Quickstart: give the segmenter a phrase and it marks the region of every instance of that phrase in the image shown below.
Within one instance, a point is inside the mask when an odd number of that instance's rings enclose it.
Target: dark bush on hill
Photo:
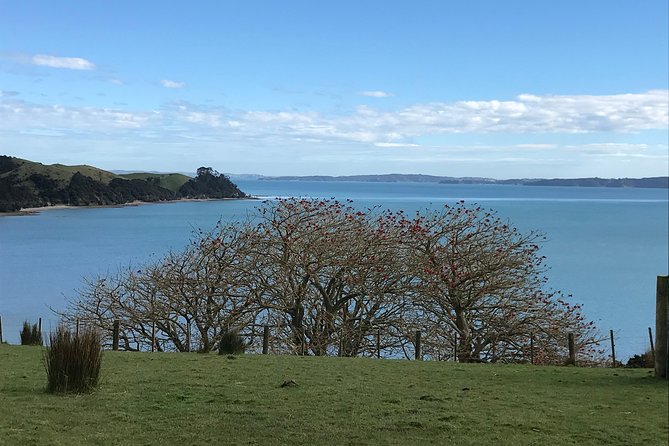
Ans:
[[[110,205],[122,203],[120,196],[113,191],[106,185],[80,173],[76,172],[72,177],[68,186],[66,189],[68,198],[67,204],[75,206],[98,205]]]
[[[67,195],[65,191],[56,180],[42,174],[35,173],[29,176],[28,180],[32,182],[40,199],[40,205],[48,205],[52,203],[61,203],[67,200]]]
[[[6,156],[2,155],[4,156],[0,156],[0,174],[8,172],[15,169],[20,165],[11,158],[13,157]]]
[[[22,208],[39,206],[40,201],[35,199],[34,192],[24,184],[22,184],[16,179],[16,175],[12,174],[8,174],[7,176],[0,178],[0,212],[14,212],[19,210]]]
[[[637,354],[630,358],[625,366],[629,368],[654,368],[654,360],[653,355],[651,351],[648,351],[640,355]]]
[[[178,192],[181,197],[188,198],[244,198],[246,195],[226,176],[217,172],[210,167],[200,167],[197,171],[197,176],[181,186]]]
[[[37,324],[31,325],[28,321],[24,321],[22,329],[20,333],[21,345],[42,345],[43,343],[41,331],[39,329]]]
[[[175,198],[175,194],[170,190],[160,187],[156,181],[152,181],[139,179],[132,179],[130,180],[117,178],[112,180],[109,184],[110,190],[124,202],[140,201],[149,202],[169,200]]]

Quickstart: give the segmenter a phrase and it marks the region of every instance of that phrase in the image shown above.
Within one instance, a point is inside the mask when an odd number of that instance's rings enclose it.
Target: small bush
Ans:
[[[39,329],[37,324],[31,325],[28,321],[24,321],[22,329],[20,333],[21,345],[43,345],[42,333]]]
[[[246,344],[241,336],[238,331],[232,330],[227,330],[223,335],[220,342],[219,347],[219,354],[243,354],[246,348]]]
[[[641,355],[635,355],[629,359],[625,367],[632,368],[654,368],[654,360],[653,355],[651,351],[648,351]]]
[[[47,374],[47,391],[51,393],[82,393],[90,391],[97,386],[101,364],[102,356],[101,337],[98,331],[91,328],[85,328],[76,335],[65,327],[61,325],[55,333],[51,333],[49,338],[50,344],[46,351],[45,358],[45,363]]]

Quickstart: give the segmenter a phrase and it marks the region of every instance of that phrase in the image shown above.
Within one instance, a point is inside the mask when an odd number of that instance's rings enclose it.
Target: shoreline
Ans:
[[[0,212],[0,217],[17,216],[26,216],[37,215],[44,211],[70,209],[89,209],[112,208],[117,208],[139,206],[157,204],[167,204],[183,202],[199,202],[214,201],[237,200],[257,200],[257,198],[252,196],[242,198],[189,198],[170,200],[145,202],[147,201],[135,201],[121,204],[105,205],[88,205],[78,206],[57,204],[57,205],[37,207],[27,208],[23,208],[18,211],[8,212]]]

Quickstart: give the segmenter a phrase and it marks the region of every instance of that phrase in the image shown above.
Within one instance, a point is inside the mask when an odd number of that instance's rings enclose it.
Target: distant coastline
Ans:
[[[68,209],[95,209],[131,207],[137,206],[152,205],[166,204],[186,202],[204,202],[217,201],[240,200],[257,200],[256,197],[248,195],[242,198],[187,198],[158,201],[135,201],[121,204],[103,205],[87,205],[81,206],[57,204],[37,207],[23,208],[17,211],[9,212],[0,212],[0,217],[11,216],[25,216],[36,215],[44,211]]]
[[[481,177],[454,177],[414,174],[383,174],[381,175],[319,176],[259,176],[257,180],[268,181],[325,181],[348,182],[388,182],[392,183],[407,182],[448,184],[484,184],[507,185],[538,186],[591,187],[636,188],[652,188],[669,189],[669,177],[621,178],[602,178],[596,177],[564,179],[550,179],[534,178],[501,180]]]
[[[60,164],[46,165],[36,162],[8,156],[0,156],[0,213],[19,215],[60,206],[70,207],[110,207],[152,202],[167,202],[183,200],[242,198],[248,197],[229,178],[210,167],[200,167],[195,177],[174,173],[159,174],[148,172],[142,172],[120,175],[91,166],[85,165],[68,166]]]

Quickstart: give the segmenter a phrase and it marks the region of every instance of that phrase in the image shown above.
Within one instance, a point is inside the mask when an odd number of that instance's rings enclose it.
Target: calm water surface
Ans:
[[[490,208],[522,230],[539,229],[549,237],[542,250],[548,261],[550,286],[573,296],[572,301],[584,304],[585,315],[597,322],[604,333],[613,328],[617,338],[617,355],[624,358],[648,348],[647,326],[654,327],[655,277],[668,273],[668,190],[480,185],[449,185],[406,183],[374,183],[238,181],[240,188],[248,193],[265,198],[296,196],[351,198],[356,206],[379,206],[408,211],[439,207],[461,199]],[[49,308],[62,309],[68,297],[74,296],[84,277],[116,270],[120,266],[143,261],[183,247],[195,229],[212,227],[218,220],[239,219],[254,215],[258,200],[226,201],[155,204],[120,208],[48,210],[36,216],[0,217],[0,310],[5,338],[12,343],[18,342],[18,332],[23,319],[35,321],[41,316],[47,329],[58,322]]]

